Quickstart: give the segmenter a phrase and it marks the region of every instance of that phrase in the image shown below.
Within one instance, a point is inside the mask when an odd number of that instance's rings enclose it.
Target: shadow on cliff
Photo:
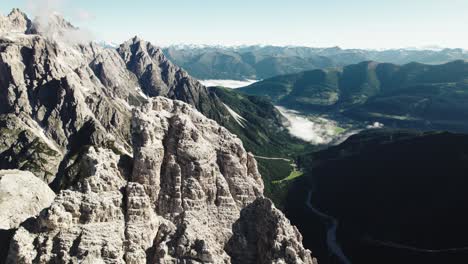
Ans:
[[[6,263],[6,259],[8,255],[9,248],[10,242],[14,235],[16,231],[16,229],[12,229],[14,230],[0,230],[0,264],[2,264]]]

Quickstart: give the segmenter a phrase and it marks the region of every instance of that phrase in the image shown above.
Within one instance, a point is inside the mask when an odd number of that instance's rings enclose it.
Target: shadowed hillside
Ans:
[[[322,263],[335,263],[336,258],[328,257],[330,252],[325,241],[330,222],[312,211],[305,204],[310,202],[315,208],[338,222],[337,241],[352,263],[464,263],[468,256],[468,229],[466,225],[468,220],[466,191],[468,184],[466,173],[468,169],[468,135],[444,133],[427,133],[383,130],[374,130],[355,135],[340,145],[305,157],[302,161],[302,165],[308,167],[306,176],[296,182],[289,194],[286,210],[293,223],[298,225],[305,239],[305,245],[318,254]],[[321,238],[317,240],[318,233]]]

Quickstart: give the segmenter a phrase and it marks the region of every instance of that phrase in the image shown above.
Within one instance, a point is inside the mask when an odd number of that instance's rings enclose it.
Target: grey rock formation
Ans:
[[[30,28],[31,26],[31,22],[27,16],[22,12],[18,9],[14,8],[8,16],[4,16],[0,14],[0,33],[7,33],[12,32],[23,33],[27,32]]]
[[[297,228],[291,225],[289,221],[273,204],[269,199],[260,198],[242,210],[240,218],[233,226],[234,233],[227,246],[227,251],[232,257],[232,263],[246,264],[253,263],[317,263],[316,259],[312,258],[309,251],[304,249],[301,243],[302,237]]]
[[[53,13],[45,16],[36,17],[29,27],[26,32],[30,34],[38,34],[47,38],[51,40],[58,40],[58,39],[76,43],[82,43],[86,44],[86,40],[83,42],[78,40],[72,41],[66,38],[71,37],[71,34],[79,32],[79,29],[63,18],[59,13]]]
[[[132,124],[134,148],[133,172],[127,176],[119,167],[121,157],[110,150],[91,147],[81,162],[81,179],[68,190],[61,191],[50,208],[41,215],[33,225],[20,228],[13,238],[8,259],[9,263],[230,263],[239,263],[236,249],[244,251],[245,256],[250,256],[259,263],[313,263],[309,251],[301,247],[301,237],[278,210],[274,209],[270,201],[262,197],[263,184],[252,155],[245,151],[239,139],[186,104],[157,96],[141,109],[134,109]],[[252,229],[237,228],[239,222],[246,224],[251,223]],[[251,236],[251,229],[255,233],[255,240],[238,239]],[[273,236],[261,237],[264,232]],[[256,208],[253,218],[251,207]]]
[[[228,112],[219,99],[215,94],[211,92],[198,81],[190,76],[184,70],[170,62],[164,55],[162,50],[143,40],[135,36],[134,38],[122,44],[117,50],[125,62],[129,70],[137,77],[142,90],[149,96],[162,96],[183,101],[192,105],[206,116],[214,119],[219,120],[221,116],[228,116]]]
[[[8,263],[120,263],[114,261],[120,259],[122,264],[125,218],[123,210],[124,206],[123,194],[119,190],[125,186],[126,182],[118,170],[117,164],[119,156],[107,150],[90,148],[81,163],[82,175],[86,175],[72,188],[60,192],[53,203],[38,219],[32,226],[21,227],[16,233],[10,246]]]
[[[104,85],[93,71],[92,64],[104,50],[94,44],[80,45],[72,45],[40,35],[9,32],[3,35],[4,39],[0,38],[0,120],[6,120],[17,119],[9,123],[15,123],[17,127],[7,126],[1,126],[11,134],[15,135],[22,131],[40,132],[40,139],[44,139],[49,147],[58,153],[60,161],[51,160],[51,165],[34,171],[39,176],[43,177],[46,182],[52,182],[60,164],[65,168],[73,163],[72,157],[85,145],[113,145],[123,151],[131,151],[130,126],[131,108],[129,104],[130,98],[142,98],[134,88],[124,96],[117,91]],[[20,151],[11,151],[7,153],[2,152],[0,156],[7,156],[9,160],[24,160],[30,163],[34,161],[34,157],[29,158]],[[32,140],[29,136],[19,141],[21,145],[29,146]],[[11,148],[11,142],[5,142],[0,148],[7,151]],[[12,162],[8,162],[9,168]]]
[[[52,141],[46,137],[42,129],[37,124],[29,119],[23,120],[12,114],[0,116],[0,167],[4,169],[17,169],[29,171],[48,184],[54,178],[63,157],[62,153],[58,146]]]
[[[52,18],[45,27],[36,20],[30,23],[18,10],[7,18],[1,18],[0,53],[0,168],[20,168],[32,171],[41,179],[51,185],[58,193],[53,203],[36,218],[23,223],[15,233],[8,254],[8,263],[230,263],[238,258],[236,249],[245,248],[242,237],[251,236],[235,226],[245,221],[240,212],[263,199],[263,183],[253,156],[245,151],[240,140],[208,117],[229,116],[221,102],[203,86],[165,58],[160,50],[141,40],[135,38],[120,46],[118,50],[104,49],[94,44],[70,42],[68,33],[77,29],[59,17]],[[271,236],[272,241],[248,240],[247,250],[258,250],[250,245],[258,242],[259,248],[266,248],[269,243],[286,243],[288,250],[278,247],[264,250],[261,256],[254,252],[245,252],[261,263],[311,263],[310,252],[300,246],[300,238],[281,213],[269,207],[258,218],[274,217],[275,224],[257,229],[280,235]]]
[[[185,71],[174,65],[163,55],[162,50],[135,36],[134,38],[122,44],[117,50],[125,62],[129,70],[135,74],[142,86],[143,91],[150,96],[166,96],[170,97],[174,96],[179,99],[192,104],[198,101],[197,97],[202,90],[207,90],[199,82],[189,76]],[[192,97],[188,94],[184,94],[183,90],[188,88],[193,92]],[[186,98],[181,98],[181,96],[186,96]]]
[[[93,43],[78,43],[69,41],[70,32],[78,30],[58,15],[51,16],[46,23],[39,18],[31,22],[20,10],[15,10],[7,17],[1,17],[0,29],[0,116],[16,116],[21,122],[40,129],[52,145],[56,145],[63,161],[61,166],[67,167],[74,162],[70,158],[80,151],[80,146],[94,144],[106,146],[111,144],[124,151],[131,152],[130,119],[132,107],[141,105],[150,96],[162,95],[190,103],[209,117],[213,117],[226,115],[226,110],[217,97],[185,72],[168,61],[162,54],[161,50],[142,40],[135,38],[121,45],[118,50],[105,49]],[[49,182],[54,181],[58,166],[54,160],[52,168],[34,172]],[[15,160],[20,158],[8,154],[10,159]],[[60,181],[56,186],[63,186]],[[21,143],[28,144],[29,140]]]
[[[52,42],[39,35],[30,35],[18,34],[13,41],[0,42],[1,51],[0,58],[0,79],[1,91],[0,98],[4,103],[0,108],[0,114],[7,113],[14,113],[22,119],[32,119],[44,128],[47,135],[63,148],[69,147],[69,141],[87,122],[93,122],[96,129],[105,132],[110,132],[125,142],[126,132],[121,130],[120,125],[125,119],[129,120],[128,109],[125,102],[117,100],[110,100],[112,96],[95,76],[92,70],[88,65],[90,59],[98,49],[95,45],[91,44],[87,46],[71,46],[58,42]]]
[[[133,119],[134,165],[132,180],[140,184],[143,188],[157,214],[174,223],[177,228],[165,236],[169,236],[168,248],[163,250],[165,259],[190,259],[201,262],[228,263],[229,257],[224,251],[224,245],[232,234],[231,226],[239,216],[239,211],[262,194],[263,184],[257,169],[255,160],[243,148],[239,139],[186,104],[159,97],[140,110],[135,110]],[[155,261],[161,256],[156,247]],[[177,246],[171,246],[175,242]]]
[[[15,170],[0,170],[0,229],[6,230],[18,228],[21,223],[27,219],[38,215],[41,210],[50,206],[55,197],[54,192],[44,183],[30,172]]]

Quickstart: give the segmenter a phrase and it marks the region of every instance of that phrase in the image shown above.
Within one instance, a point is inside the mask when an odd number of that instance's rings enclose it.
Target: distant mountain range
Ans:
[[[315,69],[338,67],[370,60],[398,64],[404,64],[415,62],[430,64],[440,64],[456,60],[468,60],[468,51],[461,49],[436,49],[432,48],[420,49],[411,48],[403,49],[379,50],[351,49],[342,49],[338,47],[327,48],[262,46],[239,46],[235,47],[213,46],[181,45],[165,47],[162,51],[171,61],[185,69],[193,76],[200,79],[231,79],[235,80],[254,79],[263,79],[279,75],[293,73]]]
[[[377,121],[389,126],[400,128],[414,128],[426,130],[434,129],[439,130],[468,131],[468,65],[466,61],[459,60],[440,65],[429,65],[417,63],[412,63],[401,66],[387,63],[365,62],[331,70],[315,70],[270,78],[237,90],[252,95],[265,96],[277,104],[307,113],[343,116],[361,121]]]

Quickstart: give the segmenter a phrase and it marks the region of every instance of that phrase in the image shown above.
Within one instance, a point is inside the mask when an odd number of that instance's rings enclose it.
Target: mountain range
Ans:
[[[201,79],[225,79],[242,80],[249,79],[260,80],[279,75],[302,72],[308,70],[341,67],[346,65],[359,63],[363,61],[375,61],[383,63],[404,64],[415,62],[427,64],[441,64],[456,60],[468,60],[468,51],[461,49],[395,49],[385,50],[343,49],[338,47],[324,48],[299,47],[289,46],[284,47],[276,46],[243,46],[235,47],[213,46],[197,46],[183,45],[181,46],[170,46],[163,49],[164,54],[172,61],[186,70],[195,77]]]
[[[466,102],[468,101],[468,65],[466,61],[459,60],[439,65],[430,65],[415,63],[400,65],[367,61],[331,70],[315,70],[270,78],[236,90],[246,94],[264,96],[276,104],[306,113],[321,114],[337,117],[344,117],[363,122],[380,122],[386,126],[398,128],[412,128],[426,130],[446,130],[464,132],[468,131],[468,110]]]

